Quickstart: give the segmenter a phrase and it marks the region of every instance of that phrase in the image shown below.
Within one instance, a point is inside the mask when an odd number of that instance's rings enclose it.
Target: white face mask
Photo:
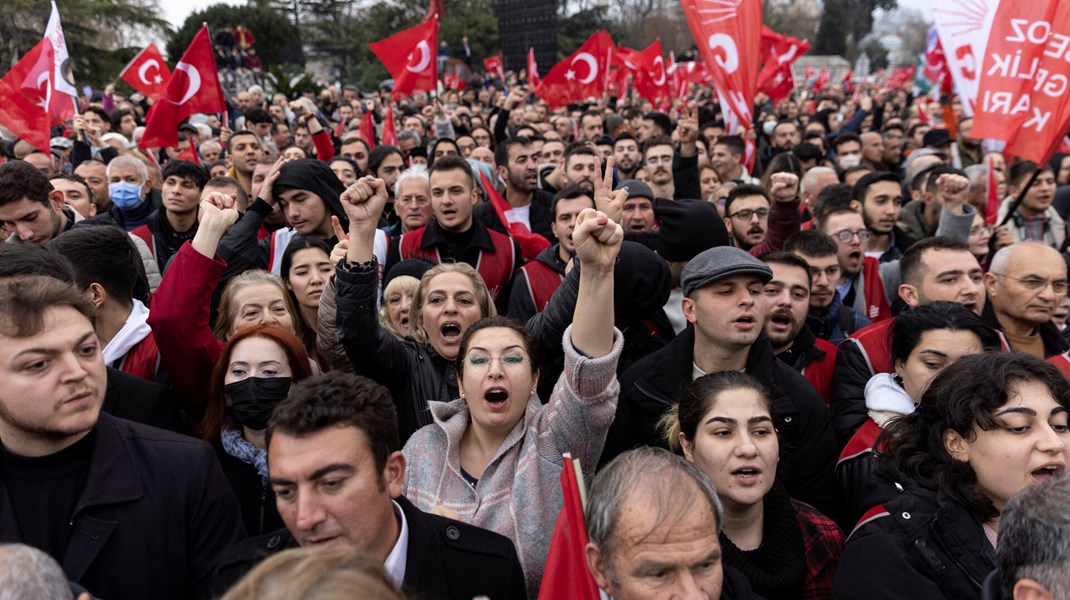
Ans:
[[[763,123],[763,133],[767,136],[771,136],[773,133],[777,124],[777,121],[767,121]]]
[[[837,163],[841,169],[845,170],[857,166],[861,163],[861,155],[854,154],[840,157],[837,159]]]

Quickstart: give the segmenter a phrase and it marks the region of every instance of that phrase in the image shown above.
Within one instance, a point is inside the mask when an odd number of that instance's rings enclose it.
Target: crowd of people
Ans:
[[[545,569],[564,495],[560,482],[566,460],[578,463],[587,485],[585,572],[612,598],[1070,598],[1069,479],[1070,343],[1066,224],[1070,203],[1070,155],[1040,165],[984,150],[955,97],[934,103],[878,81],[851,95],[836,85],[817,95],[805,85],[777,103],[757,97],[755,129],[729,131],[710,89],[697,87],[666,114],[630,93],[552,111],[512,73],[505,83],[391,102],[388,89],[362,93],[350,85],[290,98],[254,86],[228,98],[228,115],[195,115],[179,127],[179,146],[150,156],[137,149],[147,106],[108,90],[89,98],[44,154],[12,134],[0,155],[0,597],[187,598],[534,598],[560,595],[559,571]],[[388,114],[396,116],[397,145],[379,144]],[[989,191],[1002,200],[994,217]]]

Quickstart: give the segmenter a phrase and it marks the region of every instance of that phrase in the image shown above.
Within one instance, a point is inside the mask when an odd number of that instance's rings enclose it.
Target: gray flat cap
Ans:
[[[772,279],[772,271],[770,267],[747,252],[738,248],[729,246],[719,246],[703,251],[688,263],[683,270],[681,277],[681,283],[683,294],[688,296],[692,291],[727,277],[742,274],[751,274],[756,275],[765,283]]]

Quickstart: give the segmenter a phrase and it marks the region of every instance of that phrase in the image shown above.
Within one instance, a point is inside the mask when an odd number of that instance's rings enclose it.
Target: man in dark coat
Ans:
[[[382,562],[389,581],[412,598],[526,598],[524,575],[511,540],[480,528],[420,511],[401,494],[406,468],[398,436],[397,416],[388,390],[366,378],[336,371],[295,384],[288,398],[276,407],[267,431],[268,463],[279,512],[288,528],[239,544],[226,553],[213,582],[214,592],[222,594],[258,562],[273,553],[293,546],[355,548]]]
[[[762,327],[765,314],[764,286],[773,277],[769,267],[742,249],[724,246],[708,249],[689,262],[681,275],[684,314],[690,325],[667,346],[632,365],[621,377],[621,393],[616,418],[609,432],[602,458],[602,464],[628,449],[641,445],[667,446],[657,430],[658,419],[678,401],[680,391],[693,380],[708,373],[730,370],[744,370],[768,386],[774,399],[782,458],[778,469],[792,497],[811,504],[827,514],[834,514],[833,470],[837,451],[826,406],[810,384],[795,370],[776,358]]]
[[[211,575],[223,550],[243,537],[238,506],[208,443],[102,414],[108,376],[91,319],[92,307],[83,293],[56,278],[39,277],[9,277],[0,282],[0,385],[0,542],[19,542],[39,548],[59,561],[67,577],[100,598],[153,598],[181,600],[207,597]]]

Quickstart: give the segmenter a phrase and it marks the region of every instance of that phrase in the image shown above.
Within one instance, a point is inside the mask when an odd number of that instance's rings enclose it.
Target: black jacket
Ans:
[[[260,477],[254,466],[228,454],[219,443],[214,447],[225,476],[238,500],[245,531],[249,536],[259,536],[276,530],[285,526],[277,510],[275,494],[269,483]]]
[[[1070,344],[1064,336],[1053,323],[1049,321],[1037,327],[1037,333],[1041,338],[1043,343],[1045,358],[1049,358],[1070,349]],[[985,304],[981,317],[984,322],[999,332],[1002,332],[1003,328],[994,311],[991,300]]]
[[[832,592],[833,599],[853,599],[861,597],[875,600],[912,598],[961,600],[980,599],[983,580],[995,566],[995,551],[987,540],[979,520],[944,495],[924,488],[912,481],[904,481],[900,493],[869,514],[874,517],[851,534],[840,560]]]
[[[532,232],[541,235],[552,243],[556,239],[552,232],[551,225],[553,218],[552,208],[553,194],[541,189],[534,189],[529,216]],[[487,201],[476,206],[473,212],[474,218],[488,228],[504,234],[509,233],[498,217],[493,205]]]
[[[71,528],[62,564],[66,577],[88,589],[95,597],[110,599],[145,598],[182,600],[207,597],[213,572],[224,550],[243,538],[238,505],[207,442],[100,414],[86,484],[70,520]],[[21,541],[6,484],[0,479],[0,542]]]
[[[768,339],[763,332],[750,348],[745,370],[770,388],[777,414],[776,425],[779,435],[781,460],[778,467],[778,474],[792,497],[810,504],[826,514],[836,514],[833,470],[837,455],[828,412],[822,399],[803,376],[775,357]],[[664,348],[636,362],[621,376],[621,394],[614,423],[610,428],[601,460],[602,465],[624,451],[643,445],[667,447],[657,429],[657,422],[666,411],[677,402],[682,389],[692,381],[693,351],[695,336],[693,327],[689,326]]]
[[[123,419],[184,434],[190,434],[189,421],[180,412],[179,404],[170,388],[126,373],[114,368],[107,367],[107,384],[102,411]]]
[[[376,299],[378,284],[378,268],[365,273],[347,271],[342,262],[337,270],[336,279],[337,334],[357,374],[369,377],[390,390],[397,410],[400,439],[402,446],[417,429],[432,422],[428,401],[448,402],[458,397],[455,364],[438,355],[430,345],[420,344],[410,337],[400,341],[380,326],[378,321]]]
[[[421,511],[411,504],[403,495],[395,499],[404,513],[409,531],[408,548],[403,590],[409,597],[427,600],[471,598],[485,596],[494,599],[526,599],[524,575],[513,545],[509,539],[497,533]],[[259,562],[277,552],[298,546],[288,530],[283,529],[273,533],[250,539],[233,547],[224,554],[212,583],[213,594],[217,597],[222,595]]]

